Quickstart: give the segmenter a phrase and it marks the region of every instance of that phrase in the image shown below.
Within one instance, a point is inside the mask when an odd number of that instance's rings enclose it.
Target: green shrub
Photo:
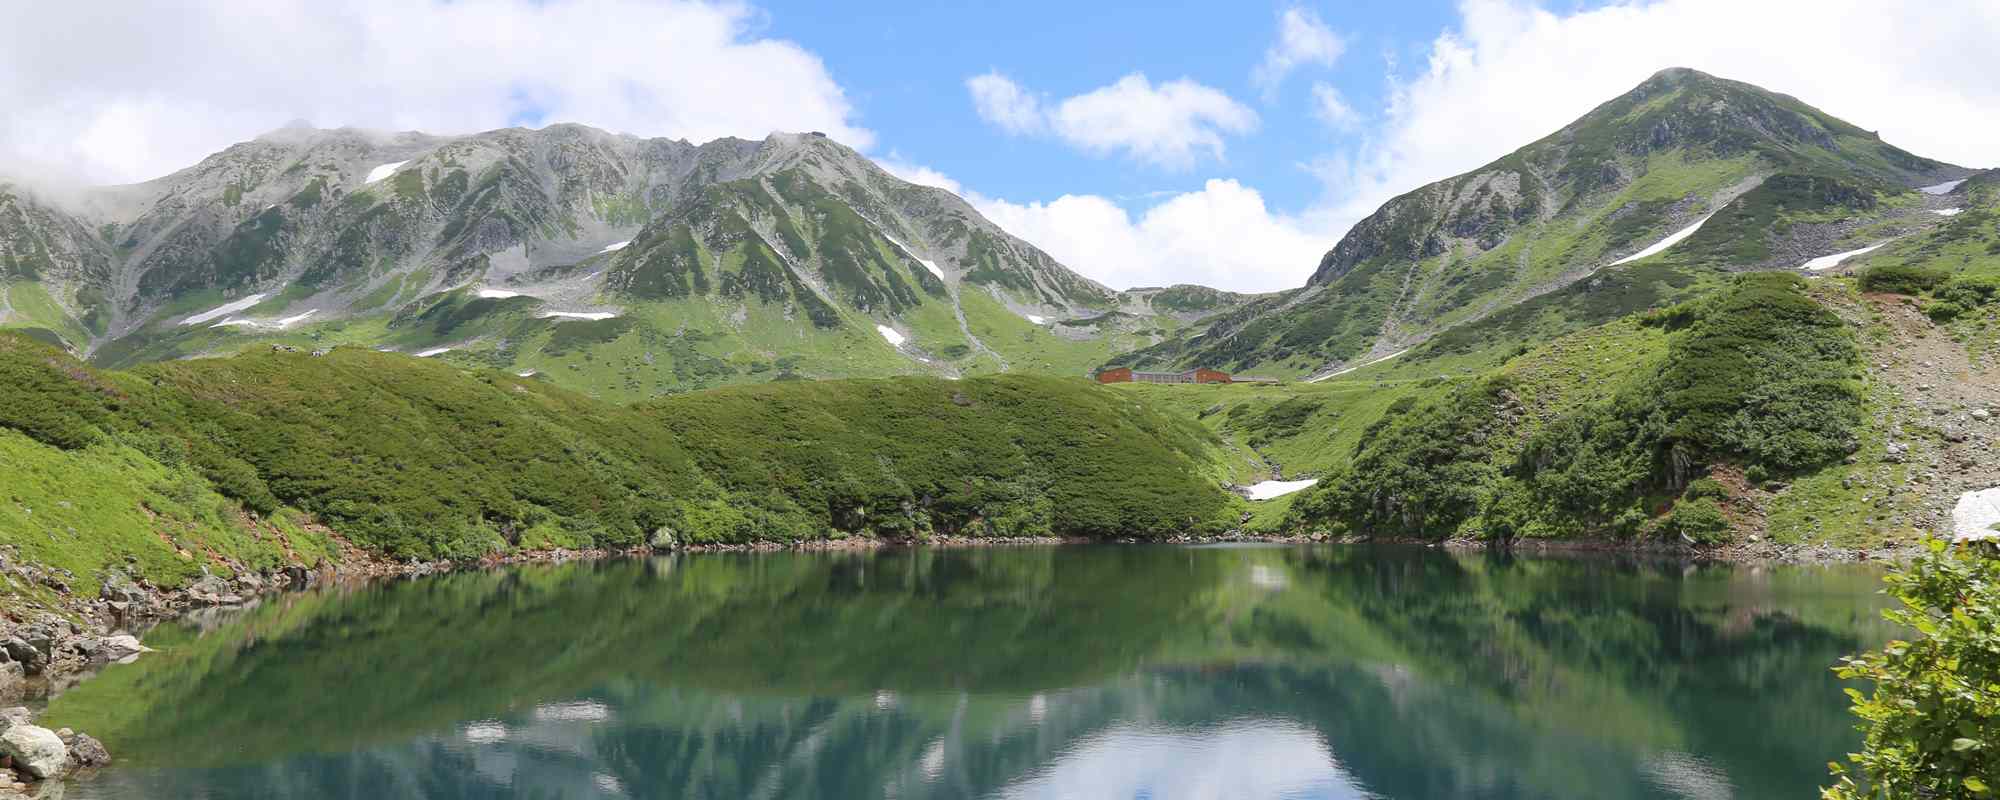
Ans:
[[[1726,499],[1729,495],[1727,488],[1719,481],[1709,477],[1705,477],[1691,481],[1683,493],[1683,497],[1690,500],[1706,498],[1719,499]]]
[[[1727,540],[1731,527],[1719,504],[1710,497],[1677,502],[1665,523],[1665,532],[1699,544],[1710,544]]]
[[[1865,735],[1863,750],[1849,756],[1850,765],[1830,764],[1837,783],[1823,792],[1828,800],[1994,797],[2000,790],[2000,552],[1993,543],[1961,544],[1954,548],[1932,539],[1925,554],[1887,576],[1888,592],[1901,600],[1901,607],[1886,612],[1887,618],[1917,632],[1915,641],[1891,641],[1878,651],[1847,658],[1836,670],[1843,679],[1872,681],[1873,691],[1847,690]]]
[[[1918,295],[1931,290],[1942,284],[1950,277],[1950,273],[1939,269],[1901,265],[1885,265],[1870,267],[1862,271],[1857,282],[1862,291],[1912,295]]]
[[[1947,321],[2000,299],[2000,275],[1960,275],[1946,282],[1934,292],[1935,300],[1925,307],[1926,314],[1940,321]]]

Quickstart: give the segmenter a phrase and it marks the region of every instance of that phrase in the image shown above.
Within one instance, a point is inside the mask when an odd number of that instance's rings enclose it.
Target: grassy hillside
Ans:
[[[75,588],[89,590],[121,564],[158,582],[175,585],[208,565],[220,571],[318,559],[331,551],[327,532],[395,557],[468,557],[520,548],[794,540],[849,536],[999,535],[1154,536],[1218,529],[1231,500],[1195,468],[1213,445],[1205,432],[1079,379],[996,377],[954,382],[930,379],[782,383],[703,393],[637,406],[618,406],[510,374],[349,348],[321,356],[273,351],[101,373],[24,336],[0,333],[0,465],[10,477],[1,488],[0,539],[39,562],[68,568]]]
[[[1324,257],[1305,290],[1250,303],[1193,332],[1120,356],[1115,362],[1141,367],[1208,366],[1297,377],[1395,352],[1500,316],[1504,328],[1554,335],[1609,321],[1595,310],[1622,307],[1621,314],[1668,302],[1691,284],[1730,271],[1797,267],[1811,257],[1837,252],[1844,238],[1894,236],[1936,224],[1915,188],[1969,171],[1915,156],[1785,95],[1687,70],[1666,70],[1558,131],[1473,172],[1428,185],[1393,199],[1357,225]],[[1701,221],[1699,230],[1671,250],[1629,261],[1656,243]],[[1609,303],[1576,297],[1612,283]],[[1452,349],[1479,344],[1459,336]]]

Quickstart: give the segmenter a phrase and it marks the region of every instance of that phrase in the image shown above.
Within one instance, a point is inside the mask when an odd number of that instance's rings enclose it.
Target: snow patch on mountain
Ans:
[[[480,289],[477,294],[478,297],[484,299],[506,299],[521,296],[521,293],[517,292],[495,289]]]
[[[262,293],[250,295],[241,299],[218,307],[209,311],[194,315],[182,320],[179,324],[183,326],[191,326],[211,321],[239,311],[245,310],[262,302],[266,295]]]
[[[1932,213],[1946,217],[1950,217],[1958,215],[1963,212],[1963,208],[1949,208],[1945,209],[1933,210]]]
[[[941,280],[945,279],[945,274],[939,266],[934,262],[917,256],[913,250],[885,232],[883,234],[884,238],[908,254]]]
[[[371,184],[389,177],[400,168],[408,163],[408,161],[400,161],[381,165],[374,168],[370,171],[364,180],[364,184]]]
[[[1042,325],[1046,324],[1046,319],[1038,315],[1030,314],[1024,314],[1023,316],[1032,323],[1038,325]]]
[[[1851,258],[1869,253],[1882,247],[1890,242],[1885,241],[1865,248],[1824,256],[1810,260],[1801,266],[1808,271],[1821,271],[1832,268]]]
[[[593,321],[610,319],[619,315],[612,312],[577,312],[549,311],[538,314],[537,317],[544,319],[559,318],[589,320]]]
[[[630,245],[630,240],[626,240],[607,245],[599,251],[599,254],[611,253],[621,250]]]
[[[1949,193],[1965,182],[1966,178],[1950,181],[1931,186],[1923,187],[1919,190],[1925,194],[1936,195],[1943,195]]]
[[[876,328],[879,334],[886,340],[893,345],[899,347],[903,345],[908,340],[905,336],[893,328],[877,323]]]
[[[445,347],[439,347],[426,350],[413,354],[418,358],[428,358],[448,352],[455,348],[446,345]]]
[[[1250,500],[1268,500],[1300,491],[1317,483],[1318,479],[1293,480],[1295,481],[1271,480],[1264,481],[1243,488],[1243,492]]]
[[[1409,352],[1408,348],[1361,364],[1342,369],[1325,375],[1307,379],[1306,383],[1316,383],[1337,376],[1353,372],[1361,368],[1390,360]]]
[[[1621,265],[1649,257],[1663,252],[1696,233],[1713,215],[1712,213],[1699,219],[1685,228],[1669,235],[1653,245],[1633,254],[1612,262],[1611,266]]]

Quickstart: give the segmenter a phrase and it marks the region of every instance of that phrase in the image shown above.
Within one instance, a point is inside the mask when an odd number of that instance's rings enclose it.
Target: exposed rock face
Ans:
[[[38,779],[45,779],[60,776],[68,763],[68,749],[54,731],[30,724],[16,724],[0,734],[0,755],[10,756],[16,768]]]
[[[230,147],[183,171],[143,184],[87,190],[56,204],[21,187],[0,185],[0,277],[41,281],[61,310],[62,319],[0,319],[17,326],[38,325],[74,348],[94,350],[123,337],[154,341],[230,320],[230,313],[192,323],[185,298],[204,296],[223,302],[289,294],[289,308],[242,321],[246,332],[313,310],[313,323],[357,314],[390,312],[418,298],[465,284],[536,285],[534,296],[588,302],[602,292],[646,298],[710,295],[778,302],[824,326],[839,319],[821,303],[879,315],[961,282],[1004,297],[1009,305],[1081,315],[1115,306],[1118,296],[1001,229],[949,191],[901,181],[852,149],[819,135],[775,133],[760,142],[726,138],[703,144],[628,136],[575,125],[555,125],[539,130],[507,129],[454,137],[290,128]]]

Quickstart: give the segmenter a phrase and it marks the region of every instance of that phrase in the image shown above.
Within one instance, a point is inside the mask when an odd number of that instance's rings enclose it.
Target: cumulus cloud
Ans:
[[[1252,81],[1264,94],[1267,100],[1273,99],[1278,88],[1293,70],[1306,65],[1332,66],[1345,51],[1345,41],[1328,27],[1314,11],[1294,5],[1281,13],[1278,39],[1267,49],[1262,60],[1252,72]]]
[[[911,162],[892,150],[888,156],[875,159],[877,165],[899,179],[915,184],[940,188],[964,196],[966,192],[960,182],[933,168]]]
[[[1270,291],[1299,287],[1332,241],[1331,232],[1311,217],[1293,217],[1273,212],[1258,191],[1233,180],[1211,179],[1198,191],[1175,194],[1133,216],[1112,200],[1096,195],[1065,195],[1049,202],[1016,203],[972,196],[975,207],[998,225],[1042,248],[1067,266],[1115,288],[1192,283],[1239,291]]]
[[[171,4],[133,4],[111,13],[88,3],[32,3],[11,11],[0,44],[0,158],[16,171],[58,172],[97,182],[145,180],[188,165],[222,147],[301,118],[323,125],[450,133],[565,120],[637,134],[706,140],[728,135],[758,135],[773,130],[820,130],[859,148],[873,144],[873,134],[856,123],[854,110],[819,58],[794,43],[759,36],[760,17],[746,6],[677,0],[358,0],[333,4],[306,0],[262,0],[252,12],[228,0],[194,0]]]
[[[1218,160],[1225,156],[1224,136],[1255,131],[1259,121],[1255,112],[1221,91],[1184,78],[1155,85],[1142,73],[1129,74],[1109,85],[1047,105],[1038,96],[996,71],[969,79],[966,84],[981,117],[1012,134],[1030,134],[1046,132],[1079,149],[1099,156],[1120,153],[1136,160],[1171,169],[1189,169],[1203,156]]]
[[[2000,6],[1986,0],[1937,0],[1920,12],[1867,0],[1795,0],[1747,3],[1736,0],[1663,0],[1623,3],[1565,15],[1524,0],[1463,0],[1459,25],[1435,39],[1421,72],[1392,81],[1384,126],[1359,147],[1314,161],[1328,182],[1333,215],[1351,222],[1400,192],[1477,167],[1559,128],[1663,68],[1682,65],[1792,95],[1919,154],[1975,166],[2000,165],[2000,86],[1985,76],[2000,74],[2000,49],[1992,48],[1991,31],[2000,30]]]
[[[1009,78],[995,71],[967,79],[966,85],[973,98],[976,110],[980,117],[998,126],[1009,133],[1024,134],[1040,132],[1046,125],[1039,99]]]

